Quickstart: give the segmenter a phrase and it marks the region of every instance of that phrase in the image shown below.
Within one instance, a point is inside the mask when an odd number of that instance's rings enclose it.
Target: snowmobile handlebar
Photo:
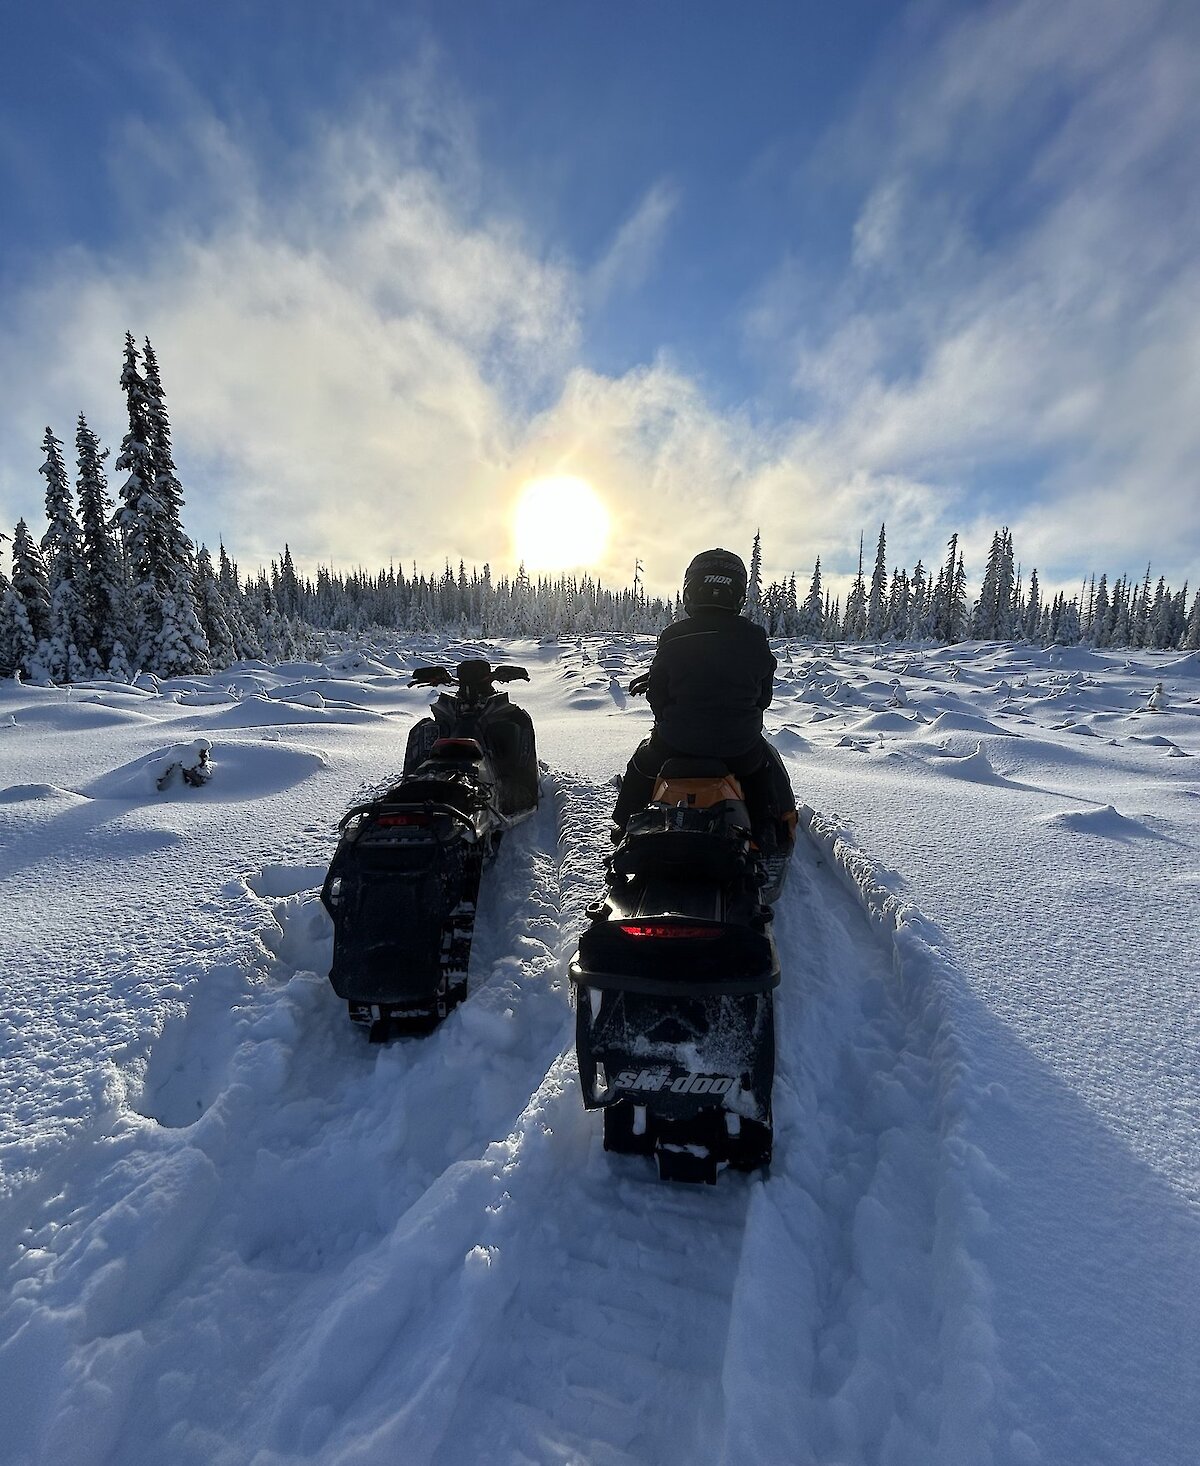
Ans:
[[[447,667],[414,667],[409,680],[409,688],[447,688],[455,683],[460,686],[469,683],[474,686],[494,682],[529,682],[529,675],[524,667],[489,667],[485,661],[461,661],[453,672]]]
[[[509,682],[517,680],[529,680],[529,672],[523,667],[507,664],[493,668],[484,660],[468,660],[458,664],[453,673],[445,666],[435,665],[419,667],[412,671],[408,686],[446,686],[455,684],[477,688],[497,682]]]
[[[648,671],[639,674],[630,681],[629,688],[629,693],[634,696],[638,696],[647,695],[649,686],[650,676]]]

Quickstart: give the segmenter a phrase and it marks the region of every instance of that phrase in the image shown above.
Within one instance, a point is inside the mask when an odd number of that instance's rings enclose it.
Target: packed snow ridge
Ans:
[[[482,644],[400,636],[343,646],[319,663],[240,663],[214,676],[49,688],[0,683],[0,910],[4,1103],[0,1107],[0,1463],[597,1463],[834,1463],[857,1466],[1191,1463],[1200,1428],[1200,1044],[1195,1020],[1200,942],[1200,665],[1194,655],[1041,649],[995,642],[887,651],[780,643],[776,698],[766,723],[802,802],[802,841],[775,919],[780,956],[775,1158],[769,1175],[723,1174],[715,1188],[663,1185],[648,1161],[606,1154],[580,1099],[564,967],[600,882],[613,780],[650,719],[626,687],[653,651],[648,637]],[[343,810],[399,767],[407,731],[430,697],[406,684],[412,666],[473,654],[530,667],[517,699],[533,714],[544,771],[539,814],[510,835],[483,888],[467,999],[432,1036],[368,1046],[328,986],[331,928],[317,897]]]

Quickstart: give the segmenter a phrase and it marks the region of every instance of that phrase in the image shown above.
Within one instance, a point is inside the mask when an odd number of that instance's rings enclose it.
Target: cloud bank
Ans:
[[[249,145],[182,89],[173,125],[157,135],[131,123],[114,151],[114,193],[147,224],[138,248],[109,256],[68,249],[0,308],[0,523],[40,514],[39,443],[47,421],[68,438],[80,407],[110,444],[120,440],[119,354],[125,329],[153,338],[162,364],[193,533],[256,565],[289,543],[299,563],[440,565],[444,556],[511,570],[510,509],[529,476],[560,471],[588,476],[612,508],[615,533],[601,575],[626,581],[640,555],[652,589],[668,589],[701,541],[743,549],[761,525],[770,575],[850,568],[862,528],[870,546],[884,519],[895,564],[938,556],[951,529],[963,530],[976,574],[994,526],[1011,523],[1020,555],[1051,583],[1091,570],[1136,571],[1150,558],[1177,581],[1195,570],[1200,544],[1195,476],[1200,457],[1200,281],[1198,160],[1200,27],[1167,6],[1065,1],[952,10],[902,67],[879,73],[805,166],[806,188],[834,175],[856,199],[832,279],[793,251],[765,281],[748,281],[740,319],[747,354],[724,369],[746,385],[717,401],[663,353],[616,376],[588,363],[588,320],[615,295],[648,290],[682,247],[677,184],[652,181],[587,266],[538,235],[484,185],[469,114],[426,65],[403,81],[404,105],[323,126],[307,156],[279,175],[265,170]],[[149,194],[189,183],[166,212],[150,209]],[[787,391],[756,397],[762,365]]]

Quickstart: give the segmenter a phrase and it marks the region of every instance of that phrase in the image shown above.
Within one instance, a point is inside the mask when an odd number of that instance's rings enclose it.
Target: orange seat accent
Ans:
[[[727,800],[744,801],[744,795],[738,780],[732,774],[721,777],[656,779],[652,801],[678,806],[706,808]]]

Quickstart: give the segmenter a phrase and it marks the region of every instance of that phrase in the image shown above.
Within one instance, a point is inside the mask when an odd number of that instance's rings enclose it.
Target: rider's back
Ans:
[[[655,731],[664,742],[684,754],[734,758],[752,749],[762,734],[763,710],[770,704],[776,664],[763,629],[731,610],[714,607],[698,607],[685,619],[674,623],[661,633],[649,676],[648,699],[655,716]]]

